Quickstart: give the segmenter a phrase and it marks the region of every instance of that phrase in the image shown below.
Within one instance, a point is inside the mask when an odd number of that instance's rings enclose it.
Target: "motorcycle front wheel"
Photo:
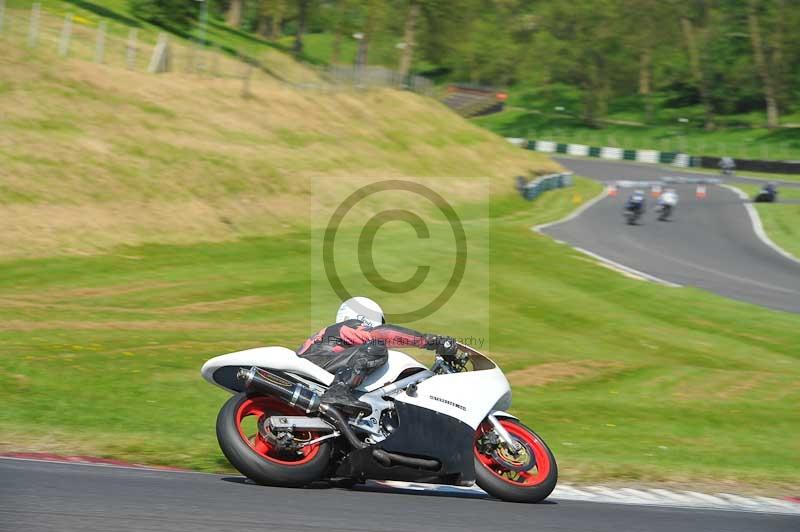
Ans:
[[[304,415],[301,411],[296,410],[275,398],[262,396],[249,396],[245,393],[239,393],[228,400],[218,414],[216,428],[218,442],[223,453],[232,465],[245,476],[262,485],[283,486],[303,486],[322,478],[326,471],[330,459],[331,447],[328,441],[304,447],[297,453],[287,456],[274,448],[263,437],[258,428],[266,418],[275,415]],[[309,440],[318,437],[318,433],[309,432],[300,435]]]
[[[536,503],[546,499],[556,486],[558,474],[556,460],[546,443],[532,430],[517,420],[504,418],[498,420],[518,445],[519,449],[516,455],[510,452],[502,445],[488,452],[482,442],[482,437],[494,430],[488,421],[483,423],[476,432],[474,451],[474,461],[477,484],[490,495],[509,502]]]

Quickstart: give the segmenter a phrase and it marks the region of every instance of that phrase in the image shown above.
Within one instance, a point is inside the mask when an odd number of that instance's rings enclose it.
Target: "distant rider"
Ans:
[[[296,353],[335,375],[331,385],[321,398],[321,403],[346,407],[350,409],[364,409],[369,410],[369,406],[357,399],[353,390],[362,383],[366,376],[385,364],[388,359],[388,348],[414,347],[435,350],[440,356],[449,357],[457,354],[457,345],[454,338],[421,333],[402,327],[386,324],[382,309],[376,302],[364,297],[353,297],[341,304],[336,316],[336,323],[325,328],[308,338]]]
[[[658,205],[669,206],[671,210],[677,205],[678,201],[678,196],[677,192],[673,189],[666,189],[660,196],[658,200]]]
[[[645,194],[643,190],[636,190],[628,199],[626,203],[625,209],[639,214],[643,213],[645,209],[646,205],[646,198]]]
[[[734,159],[726,156],[721,158],[718,164],[721,170],[724,175],[728,175],[732,174],[736,167]]]

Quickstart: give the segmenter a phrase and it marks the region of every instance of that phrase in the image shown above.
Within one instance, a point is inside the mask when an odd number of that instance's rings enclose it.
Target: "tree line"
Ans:
[[[651,122],[657,105],[700,106],[705,129],[714,129],[721,115],[763,113],[766,126],[779,127],[782,114],[792,111],[798,100],[800,83],[800,0],[250,0],[208,0],[210,10],[232,27],[274,40],[292,36],[292,52],[302,55],[308,34],[326,35],[328,46],[326,62],[341,63],[343,44],[357,38],[357,64],[381,64],[398,69],[403,76],[411,72],[445,80],[516,89],[533,87],[567,89],[577,96],[581,119],[588,125],[599,125],[613,99],[627,98],[640,107],[644,122]],[[201,3],[182,0],[131,0],[137,15],[155,22],[191,25]]]

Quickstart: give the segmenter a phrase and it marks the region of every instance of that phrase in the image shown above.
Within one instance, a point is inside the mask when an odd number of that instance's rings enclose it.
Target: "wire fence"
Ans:
[[[417,76],[402,77],[395,71],[381,66],[366,66],[360,67],[333,65],[324,67],[294,64],[286,55],[276,51],[270,53],[272,64],[261,57],[255,57],[242,53],[177,37],[165,32],[158,33],[149,29],[126,26],[107,19],[93,17],[89,19],[73,13],[58,16],[44,10],[37,1],[28,8],[8,8],[5,0],[0,0],[0,44],[28,49],[32,53],[39,51],[56,54],[60,59],[75,59],[142,72],[180,72],[218,78],[241,79],[243,95],[247,93],[251,82],[268,79],[306,90],[333,91],[346,89],[401,88],[433,96],[434,86],[430,80]]]

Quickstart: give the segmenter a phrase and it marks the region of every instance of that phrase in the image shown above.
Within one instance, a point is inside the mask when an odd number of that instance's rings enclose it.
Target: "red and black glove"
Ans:
[[[456,341],[453,337],[433,335],[425,335],[426,343],[426,349],[434,350],[439,355],[445,357],[451,357],[456,355],[458,351],[458,346]]]

